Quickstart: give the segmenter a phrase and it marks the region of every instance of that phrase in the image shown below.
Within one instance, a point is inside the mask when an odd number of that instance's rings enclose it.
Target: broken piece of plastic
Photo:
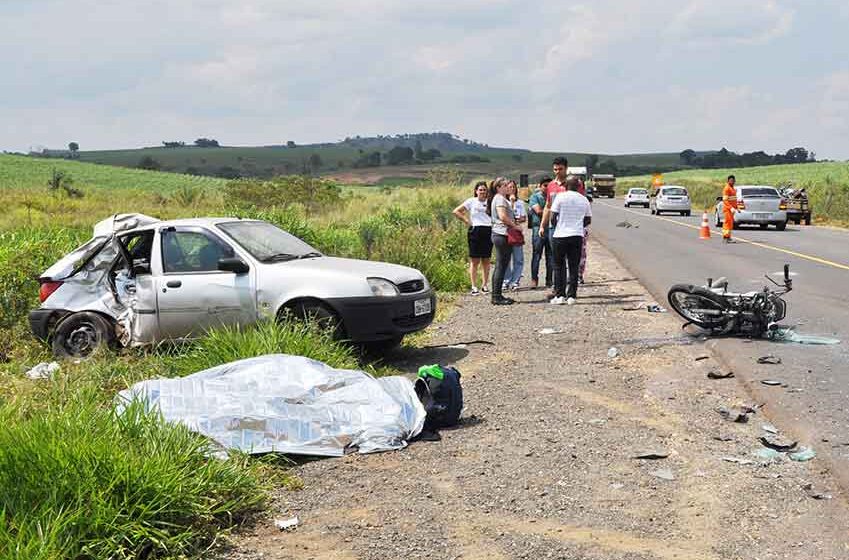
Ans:
[[[805,447],[800,447],[798,451],[789,454],[789,458],[794,461],[800,462],[804,462],[813,459],[816,455],[815,451],[811,448]]]
[[[38,364],[26,372],[25,374],[27,378],[35,380],[42,379],[50,379],[54,373],[60,369],[59,363],[54,361],[52,362],[43,362]]]
[[[292,530],[296,528],[299,524],[299,520],[297,516],[286,519],[278,519],[274,521],[275,527],[282,531],[283,530]]]
[[[641,452],[633,456],[634,459],[645,459],[650,460],[665,459],[670,455],[666,452],[661,450],[650,450]]]
[[[773,355],[768,355],[757,358],[757,364],[767,364],[774,365],[781,364],[782,362],[781,358]]]
[[[715,371],[711,371],[706,374],[709,379],[722,379],[733,378],[735,374],[732,370],[726,373],[722,373]]]
[[[778,439],[774,437],[767,437],[763,436],[758,439],[764,446],[777,451],[782,452],[790,451],[796,448],[799,443],[795,441],[790,442]]]

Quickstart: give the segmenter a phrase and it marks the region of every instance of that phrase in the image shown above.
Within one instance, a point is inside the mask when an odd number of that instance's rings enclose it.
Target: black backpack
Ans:
[[[437,366],[442,373],[442,379],[432,373],[432,368],[422,368],[414,384],[415,390],[426,411],[426,418],[423,430],[431,432],[442,428],[454,426],[458,424],[463,405],[462,388],[460,382],[461,374],[455,367]]]

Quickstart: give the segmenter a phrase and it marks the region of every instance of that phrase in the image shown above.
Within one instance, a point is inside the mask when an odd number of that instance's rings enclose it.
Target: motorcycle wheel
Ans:
[[[689,322],[704,329],[713,330],[722,330],[731,321],[732,317],[726,313],[728,309],[727,301],[721,296],[705,288],[692,285],[677,284],[672,286],[668,293],[668,302],[675,311]]]

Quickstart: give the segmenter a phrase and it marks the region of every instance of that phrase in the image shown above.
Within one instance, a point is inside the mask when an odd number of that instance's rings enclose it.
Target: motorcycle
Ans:
[[[790,276],[789,264],[784,264],[784,281],[781,285],[765,274],[766,279],[773,283],[779,289],[772,289],[766,285],[762,290],[745,293],[737,293],[729,292],[727,279],[721,277],[715,281],[709,278],[706,286],[700,286],[680,284],[673,285],[668,292],[668,300],[671,307],[688,322],[682,328],[693,324],[716,335],[744,334],[759,337],[776,328],[778,322],[786,317],[787,304],[781,297],[792,290],[792,280]]]

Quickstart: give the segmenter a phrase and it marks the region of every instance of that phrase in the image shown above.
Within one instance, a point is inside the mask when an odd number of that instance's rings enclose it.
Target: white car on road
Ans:
[[[762,229],[766,229],[771,224],[779,230],[785,230],[788,220],[786,209],[786,202],[775,187],[758,185],[736,185],[736,193],[738,208],[734,215],[734,228],[742,224],[758,225]],[[722,227],[723,221],[723,204],[722,197],[717,197],[715,211],[715,227]]]
[[[691,203],[687,189],[683,186],[671,185],[667,185],[658,188],[651,196],[650,205],[651,214],[655,214],[659,215],[664,212],[678,213],[683,216],[690,216],[691,212]]]
[[[166,340],[197,337],[219,325],[248,325],[261,320],[282,320],[289,316],[310,317],[333,327],[340,338],[377,347],[396,346],[405,334],[425,329],[433,320],[436,302],[432,288],[419,270],[394,264],[326,256],[303,241],[268,222],[233,218],[203,218],[162,221],[139,214],[118,215],[95,225],[93,238],[54,264],[40,276],[40,307],[29,314],[31,329],[38,338],[51,342],[56,356],[86,356],[100,346],[144,346]]]
[[[646,208],[650,208],[650,199],[648,190],[644,188],[630,188],[628,191],[624,199],[624,206],[629,207],[633,205],[643,206]]]

